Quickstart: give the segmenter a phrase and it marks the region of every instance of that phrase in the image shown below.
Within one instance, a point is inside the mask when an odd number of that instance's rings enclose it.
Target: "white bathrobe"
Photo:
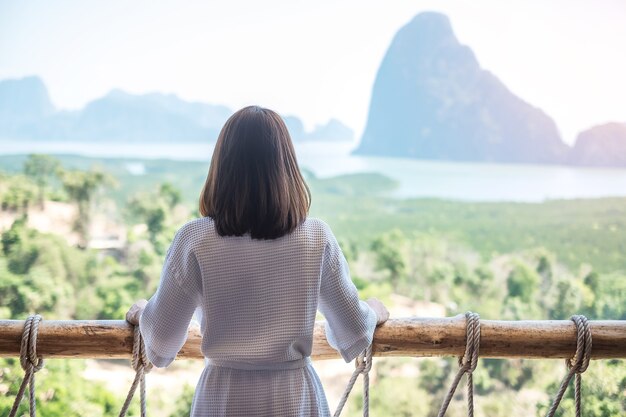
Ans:
[[[188,222],[177,233],[167,253],[158,290],[150,300],[140,319],[140,326],[149,358],[155,366],[164,367],[171,363],[186,340],[188,326],[196,309],[201,309],[202,351],[207,361],[197,385],[191,412],[192,417],[224,416],[241,417],[306,417],[330,415],[322,386],[310,360],[316,310],[320,310],[326,319],[326,332],[329,343],[338,350],[346,361],[351,361],[371,343],[376,323],[376,314],[364,301],[359,301],[357,291],[350,278],[347,263],[332,232],[324,222],[310,217],[292,233],[274,240],[256,240],[247,235],[239,237],[222,237],[217,234],[212,218],[205,217]]]

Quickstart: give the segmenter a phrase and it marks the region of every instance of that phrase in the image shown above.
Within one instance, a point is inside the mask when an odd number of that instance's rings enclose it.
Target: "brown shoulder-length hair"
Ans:
[[[199,210],[202,216],[213,218],[218,234],[222,236],[239,236],[249,233],[253,239],[273,239],[288,234],[304,221],[309,211],[311,199],[310,191],[300,172],[292,142],[287,128],[281,117],[273,111],[256,106],[250,106],[237,111],[227,120],[220,133],[214,150],[207,178],[201,193],[199,204]]]

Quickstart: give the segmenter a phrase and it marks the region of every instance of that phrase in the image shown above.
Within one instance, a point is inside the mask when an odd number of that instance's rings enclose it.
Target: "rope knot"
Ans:
[[[471,373],[476,369],[479,355],[480,341],[480,317],[477,313],[471,312],[465,312],[466,324],[466,346],[464,355],[458,359],[459,367],[466,373]]]
[[[20,363],[23,370],[27,371],[32,368],[32,372],[37,372],[43,367],[44,363],[43,358],[37,356],[36,348],[39,324],[42,320],[42,316],[38,314],[27,317],[23,331],[20,349]]]
[[[364,374],[368,373],[371,369],[372,365],[372,346],[370,345],[356,358],[355,363],[355,372],[360,374]]]
[[[469,312],[465,312],[466,324],[466,343],[464,355],[458,358],[459,369],[457,373],[438,413],[438,417],[443,417],[445,414],[463,374],[467,374],[467,390],[468,416],[473,417],[474,412],[473,399],[473,380],[472,373],[476,368],[479,356],[480,340],[480,317],[477,313]]]
[[[139,326],[135,324],[134,328],[133,347],[131,364],[133,369],[138,372],[143,371],[144,373],[148,373],[152,370],[153,366],[146,355],[145,346],[140,330]]]
[[[569,318],[574,322],[576,329],[576,350],[573,357],[565,360],[568,372],[562,380],[556,395],[547,414],[547,417],[553,417],[572,378],[575,374],[575,390],[574,394],[575,406],[575,413],[577,417],[581,417],[581,391],[582,379],[581,375],[588,367],[591,358],[592,346],[592,335],[588,320],[584,315],[574,315]]]
[[[566,365],[568,370],[573,370],[574,373],[581,374],[587,370],[590,361],[592,346],[592,340],[590,328],[588,320],[584,315],[573,315],[570,319],[575,323],[576,327],[577,341],[577,345],[575,353],[573,357],[569,359],[566,359]]]
[[[134,325],[133,332],[133,344],[131,364],[133,368],[136,372],[134,380],[128,393],[125,401],[119,414],[119,417],[125,417],[133,397],[138,385],[140,389],[140,416],[145,417],[147,413],[146,408],[146,397],[145,374],[150,372],[153,366],[147,357],[143,340],[140,330],[139,325]]]
[[[373,355],[372,346],[371,344],[360,354],[359,354],[355,360],[355,369],[337,406],[334,417],[339,417],[346,402],[359,375],[363,374],[363,413],[364,417],[369,417],[369,375],[372,365],[372,359]]]
[[[29,394],[29,413],[31,417],[36,416],[35,385],[35,373],[39,371],[44,365],[44,361],[42,357],[38,357],[36,348],[37,342],[38,328],[42,319],[41,315],[36,314],[28,317],[25,322],[20,347],[20,364],[25,373],[24,379],[21,384],[12,407],[9,413],[9,417],[15,417],[24,394],[27,385],[30,385]]]

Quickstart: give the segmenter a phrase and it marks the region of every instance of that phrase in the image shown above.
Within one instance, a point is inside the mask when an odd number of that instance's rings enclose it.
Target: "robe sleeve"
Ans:
[[[332,232],[329,231],[329,237],[323,259],[319,301],[319,309],[326,318],[325,328],[327,340],[332,347],[339,351],[345,361],[349,362],[355,358],[371,344],[377,321],[377,314],[363,301],[359,300],[357,290],[351,279],[347,262]]]
[[[166,367],[172,362],[186,341],[190,322],[195,310],[201,304],[202,282],[200,270],[196,257],[192,249],[192,236],[183,227],[176,234],[165,258],[159,286],[156,292],[150,299],[140,318],[140,330],[143,337],[148,358],[157,367]]]

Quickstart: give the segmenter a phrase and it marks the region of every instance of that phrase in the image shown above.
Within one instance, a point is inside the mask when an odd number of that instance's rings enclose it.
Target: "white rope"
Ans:
[[[563,379],[556,395],[546,417],[553,417],[573,376],[576,375],[575,382],[575,407],[576,417],[581,417],[581,374],[586,371],[590,361],[592,348],[592,337],[590,327],[587,318],[582,315],[575,315],[570,318],[576,325],[577,339],[577,344],[574,356],[566,361],[568,372]]]
[[[438,413],[438,417],[443,417],[445,414],[462,376],[467,373],[467,388],[468,416],[473,417],[474,410],[473,401],[473,382],[472,373],[476,368],[479,355],[480,339],[480,318],[477,313],[465,312],[466,322],[466,346],[464,355],[458,359],[460,369],[458,371]]]
[[[26,372],[17,394],[8,417],[15,417],[25,391],[27,385],[29,385],[29,413],[31,417],[36,417],[35,380],[35,373],[43,367],[44,363],[43,358],[37,356],[36,350],[38,329],[40,323],[43,318],[39,315],[31,315],[26,319],[23,331],[20,349],[20,362],[22,369]]]
[[[135,377],[118,417],[124,417],[128,410],[130,403],[139,384],[140,387],[140,401],[141,417],[146,417],[146,403],[145,374],[149,372],[153,366],[150,362],[145,352],[145,346],[140,332],[139,325],[134,326],[133,348],[131,365],[136,372]]]
[[[363,374],[363,389],[364,393],[363,398],[363,417],[369,417],[369,372],[372,366],[372,347],[371,345],[355,359],[355,369],[340,400],[333,417],[339,417],[357,379],[360,374]]]

